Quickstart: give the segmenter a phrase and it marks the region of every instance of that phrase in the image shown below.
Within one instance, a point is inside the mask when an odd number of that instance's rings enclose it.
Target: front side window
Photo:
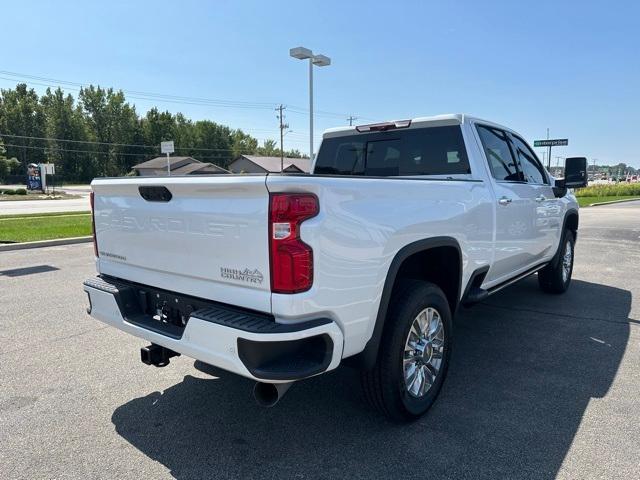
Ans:
[[[506,135],[503,131],[488,127],[482,126],[478,126],[477,128],[486,156],[492,175],[496,180],[513,181],[522,181],[523,179],[516,166]]]
[[[547,184],[546,176],[542,166],[533,152],[522,139],[512,134],[513,143],[517,161],[518,167],[523,174],[525,179],[528,183],[539,184]]]
[[[357,134],[324,139],[317,157],[314,173],[319,174],[379,176],[450,175],[471,173],[460,126],[442,126]]]

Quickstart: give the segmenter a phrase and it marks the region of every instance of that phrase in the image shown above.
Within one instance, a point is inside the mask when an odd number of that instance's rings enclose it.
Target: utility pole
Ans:
[[[558,174],[559,168],[560,159],[563,158],[560,156],[555,156],[556,160],[556,164],[555,169],[556,167],[556,175]]]
[[[551,145],[549,145],[548,150],[547,160],[548,162],[548,169],[550,172],[551,168]],[[549,128],[547,128],[547,140],[549,140]]]
[[[347,120],[349,121],[349,126],[353,126],[353,122],[355,119],[356,121],[358,117],[355,117],[351,115],[352,116],[349,116]]]
[[[283,144],[284,130],[290,127],[289,125],[284,123],[284,119],[283,110],[287,108],[281,104],[276,110],[280,113],[278,113],[279,124],[280,134],[280,145],[281,173],[284,168],[284,153]]]

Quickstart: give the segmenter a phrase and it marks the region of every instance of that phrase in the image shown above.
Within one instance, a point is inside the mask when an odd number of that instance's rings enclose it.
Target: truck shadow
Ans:
[[[554,478],[574,438],[590,399],[606,396],[623,356],[629,335],[629,315],[632,297],[630,291],[576,280],[564,297],[541,294],[533,277],[490,298],[486,303],[460,312],[455,323],[456,345],[447,381],[436,404],[426,416],[410,425],[396,425],[381,418],[366,406],[359,388],[357,372],[346,368],[296,384],[276,407],[267,410],[256,406],[251,397],[251,381],[219,372],[220,378],[199,378],[188,375],[180,383],[164,391],[137,398],[117,408],[111,417],[117,432],[145,455],[165,465],[175,478],[373,478],[461,478]]]

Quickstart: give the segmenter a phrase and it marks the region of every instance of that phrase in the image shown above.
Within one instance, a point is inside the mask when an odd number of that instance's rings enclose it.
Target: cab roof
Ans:
[[[423,117],[417,117],[410,120],[410,125],[396,128],[420,128],[437,126],[460,125],[471,120],[495,127],[510,131],[512,130],[496,123],[488,121],[462,113],[455,114],[446,114]],[[377,126],[387,124],[391,125],[395,123],[406,123],[410,119],[403,119],[401,120],[395,120],[380,122],[364,125],[336,127],[325,130],[323,134],[323,138],[342,136],[351,134],[366,133],[362,129],[374,124]]]

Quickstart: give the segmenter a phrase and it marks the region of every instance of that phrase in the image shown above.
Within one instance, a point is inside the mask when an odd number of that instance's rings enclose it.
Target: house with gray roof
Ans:
[[[282,162],[280,157],[248,155],[241,155],[229,165],[229,169],[234,173],[276,173],[282,171],[288,173],[310,173],[311,161],[309,158],[293,158],[285,157]]]
[[[223,174],[230,173],[228,170],[210,163],[200,161],[192,157],[184,156],[169,156],[169,162],[171,175],[200,175]],[[160,156],[131,167],[136,171],[138,176],[167,176],[167,156]]]

